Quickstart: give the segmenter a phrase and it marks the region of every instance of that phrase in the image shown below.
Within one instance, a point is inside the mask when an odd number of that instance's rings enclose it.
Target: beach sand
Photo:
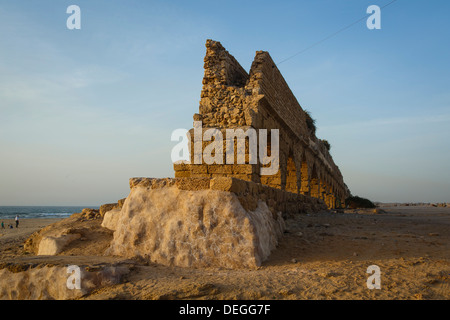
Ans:
[[[47,219],[20,219],[18,228],[15,227],[15,223],[14,219],[1,219],[4,223],[5,229],[0,229],[0,261],[18,256],[22,254],[23,243],[30,235],[48,225],[56,222],[63,219],[55,219],[49,218]],[[13,227],[13,229],[7,228],[10,223]]]
[[[99,289],[82,299],[314,299],[450,299],[449,275],[450,271],[450,208],[440,208],[424,206],[405,206],[401,207],[381,207],[385,212],[375,213],[371,210],[346,211],[346,213],[333,213],[327,212],[309,215],[303,214],[287,221],[288,228],[270,257],[258,270],[229,270],[217,268],[203,269],[191,269],[136,262],[132,271],[121,284]],[[52,222],[50,218],[22,220],[18,230],[1,230],[0,243],[0,261],[30,259],[22,250],[23,241],[34,231]],[[368,289],[366,282],[370,274],[366,272],[370,265],[376,265],[380,268],[381,289]],[[78,257],[59,257],[42,257],[49,261],[56,258],[74,262]],[[105,258],[88,257],[92,263]]]

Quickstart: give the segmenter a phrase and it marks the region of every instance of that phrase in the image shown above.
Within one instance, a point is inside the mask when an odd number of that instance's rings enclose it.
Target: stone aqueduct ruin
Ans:
[[[87,209],[38,232],[30,237],[24,245],[26,251],[39,255],[63,255],[75,252],[92,255],[134,258],[165,265],[187,267],[257,268],[269,257],[283,235],[288,219],[301,212],[319,212],[328,208],[340,208],[349,193],[339,169],[334,163],[325,142],[317,138],[307,113],[302,109],[268,53],[261,51],[257,52],[249,73],[217,42],[208,39],[206,44],[205,71],[199,113],[194,115],[194,129],[190,130],[191,163],[174,164],[175,178],[130,178],[130,195],[115,204],[105,204],[99,210]],[[195,149],[202,151],[212,143],[201,138],[199,148],[195,148],[196,131],[202,133],[211,129],[221,132],[236,128],[249,131],[264,129],[279,133],[279,169],[276,174],[268,175],[262,170],[264,161],[250,161],[250,141],[242,148],[236,148],[226,156],[225,164],[194,164]],[[23,283],[23,293],[32,296],[28,288],[36,288],[36,283],[46,286],[46,273],[34,278],[34,269],[29,269],[33,276],[12,273],[0,267],[0,276],[9,277]],[[100,247],[98,237],[88,238],[90,234],[103,234]],[[2,296],[10,294],[8,290],[17,286],[6,286]],[[266,151],[271,153],[277,148],[273,142]],[[242,160],[243,156],[245,161],[228,162],[229,157]],[[219,144],[215,151],[227,146]],[[64,271],[63,288],[67,279]],[[74,223],[85,226],[74,228]],[[47,272],[56,272],[53,267]]]
[[[279,169],[277,174],[270,176],[260,174],[261,163],[248,164],[248,140],[246,146],[246,164],[194,164],[194,128],[190,132],[191,164],[174,164],[175,178],[232,177],[265,185],[293,193],[323,200],[328,208],[338,208],[344,205],[344,201],[350,194],[339,169],[331,157],[326,141],[318,139],[315,135],[315,129],[307,122],[312,119],[302,108],[288,86],[268,52],[258,51],[248,74],[232,55],[218,42],[211,40],[206,41],[206,55],[204,59],[204,74],[199,113],[194,115],[194,121],[201,121],[204,129],[217,128],[223,132],[226,128],[257,129],[279,129]],[[212,142],[203,142],[203,149]]]

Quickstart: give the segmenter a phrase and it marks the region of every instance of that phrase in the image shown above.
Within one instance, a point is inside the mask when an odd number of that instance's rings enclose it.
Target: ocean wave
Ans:
[[[82,211],[87,206],[79,207],[81,206],[73,207],[46,207],[38,206],[34,207],[6,206],[0,206],[0,219],[13,219],[17,216],[19,216],[19,219],[36,218],[64,218],[68,217],[74,213]]]

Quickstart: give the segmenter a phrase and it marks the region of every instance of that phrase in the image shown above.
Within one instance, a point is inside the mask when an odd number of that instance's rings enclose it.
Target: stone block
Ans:
[[[194,174],[207,174],[208,172],[208,166],[204,164],[200,164],[196,165],[194,164],[190,166],[190,171]]]
[[[189,190],[194,191],[201,190],[205,190],[210,188],[210,183],[211,179],[207,177],[203,177],[201,178],[184,178],[176,179],[175,186],[180,190]]]
[[[251,197],[244,197],[247,209],[242,206],[235,193],[216,190],[191,191],[174,188],[151,189],[137,187],[132,189],[122,210],[107,254],[127,258],[139,257],[154,263],[173,266],[201,268],[206,267],[217,267],[234,269],[241,268],[257,268],[268,257],[282,235],[285,226],[283,218],[274,219],[272,213],[264,202],[259,201],[255,207],[255,199]],[[220,181],[215,181],[216,188],[222,182],[222,189],[240,188],[241,184],[237,179],[225,178]]]
[[[233,164],[235,165],[230,165],[232,166],[232,170],[234,174],[251,174],[256,173],[256,169],[257,165],[249,164]]]
[[[105,213],[119,206],[118,203],[113,203],[109,204],[105,204],[100,206],[99,211],[101,217],[102,217],[106,214]]]
[[[175,178],[184,178],[191,177],[191,172],[189,171],[175,171]]]
[[[126,198],[125,198],[118,200],[118,207],[121,208],[122,208],[123,205],[126,200]]]
[[[239,195],[240,194],[244,194],[247,190],[247,182],[236,178],[230,177],[216,177],[218,178],[213,178],[211,181],[211,189],[232,192]]]
[[[232,165],[229,165],[225,164],[221,165],[215,164],[217,165],[208,165],[207,169],[208,173],[215,174],[233,174]]]
[[[190,164],[182,163],[174,163],[173,165],[174,171],[190,171]]]

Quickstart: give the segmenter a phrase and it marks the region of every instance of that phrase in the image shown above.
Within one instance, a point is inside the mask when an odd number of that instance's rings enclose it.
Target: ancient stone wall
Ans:
[[[258,51],[248,74],[218,41],[207,40],[204,64],[205,71],[199,109],[199,113],[194,115],[194,129],[190,130],[191,152],[191,164],[174,164],[175,177],[233,177],[266,185],[293,193],[311,196],[324,201],[329,208],[341,207],[349,193],[339,169],[334,162],[324,142],[315,136],[315,130],[308,125],[308,116],[296,99],[268,52]],[[194,157],[213,142],[202,140],[202,134],[209,128],[217,128],[225,138],[227,129],[240,128],[247,132],[248,128],[256,129],[279,130],[279,172],[272,175],[262,175],[260,159],[255,163],[250,163],[249,141],[247,138],[244,154],[246,162],[238,164],[238,155],[236,141],[234,164],[227,162],[225,150],[220,164],[195,161]],[[195,133],[195,126],[201,121],[200,135],[201,149],[194,149],[195,142],[199,140]],[[227,147],[224,141],[223,150]],[[268,147],[270,151],[270,137]]]
[[[292,214],[300,212],[317,212],[326,209],[324,203],[319,199],[299,194],[294,194],[275,188],[261,184],[232,177],[226,177],[218,176],[214,178],[203,177],[199,178],[130,178],[130,189],[132,190],[137,187],[142,187],[150,189],[158,189],[175,186],[179,190],[193,191],[208,190],[213,190],[229,192],[235,194],[244,209],[252,211],[256,209],[256,205],[259,200],[266,202],[269,209],[274,216],[279,212],[284,214],[285,218]]]
[[[265,260],[276,247],[285,227],[285,220],[289,215],[304,211],[313,213],[327,208],[321,200],[306,196],[287,192],[257,183],[229,177],[202,178],[134,178],[130,179],[130,193],[120,211],[113,210],[105,214],[102,225],[115,232],[106,254],[128,258],[140,257],[146,260],[161,264],[188,267],[256,268]]]

